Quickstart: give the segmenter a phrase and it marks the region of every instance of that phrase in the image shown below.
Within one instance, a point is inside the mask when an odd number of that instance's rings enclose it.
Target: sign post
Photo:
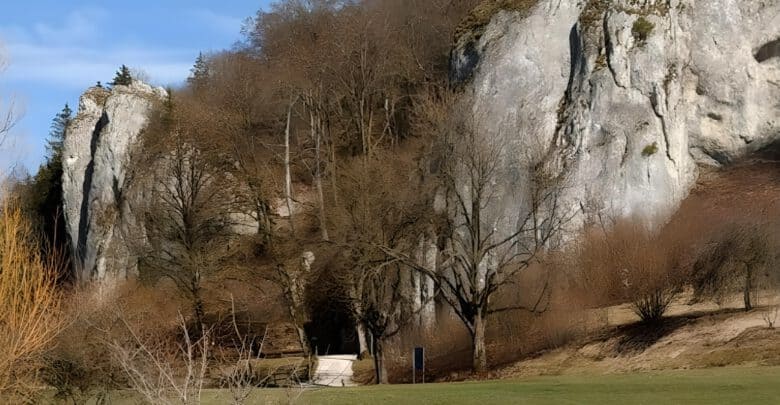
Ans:
[[[413,384],[417,383],[416,382],[416,378],[417,372],[421,372],[422,379],[422,383],[425,383],[424,353],[424,347],[415,347],[413,353]]]

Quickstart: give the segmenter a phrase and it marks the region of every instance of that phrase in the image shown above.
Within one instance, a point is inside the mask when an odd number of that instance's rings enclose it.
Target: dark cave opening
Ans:
[[[760,63],[762,63],[774,57],[780,57],[780,38],[765,44],[761,46],[754,56],[756,60]]]
[[[762,147],[752,154],[752,157],[775,162],[780,162],[780,140],[776,140]]]
[[[314,307],[311,313],[311,320],[305,326],[305,330],[312,352],[322,355],[333,354],[357,354],[359,351],[359,342],[357,337],[355,321],[347,309],[339,305],[335,305],[331,302],[324,307]]]

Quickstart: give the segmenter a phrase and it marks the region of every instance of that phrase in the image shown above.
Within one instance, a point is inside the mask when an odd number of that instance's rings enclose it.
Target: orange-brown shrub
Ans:
[[[389,342],[386,356],[389,381],[393,383],[410,383],[412,379],[411,371],[412,363],[412,352],[415,347],[425,347],[425,377],[427,381],[446,379],[452,379],[458,372],[470,370],[472,362],[471,355],[471,339],[462,322],[447,308],[442,308],[438,311],[436,325],[428,331],[414,323],[410,324],[400,333]],[[422,377],[418,375],[418,381]]]
[[[546,256],[540,264],[535,264],[519,274],[499,291],[491,307],[495,312],[490,315],[488,321],[487,340],[488,362],[491,367],[501,366],[545,350],[561,347],[605,325],[601,311],[588,309],[584,298],[575,287],[575,281],[564,270],[568,264],[562,262],[563,256]],[[391,342],[391,362],[390,373],[392,382],[411,382],[411,353],[414,346],[423,346],[426,350],[426,379],[456,380],[468,377],[472,365],[470,336],[462,323],[446,306],[439,310],[435,327],[427,331],[416,325],[409,325],[400,337]]]
[[[580,281],[581,295],[589,299],[591,307],[600,307],[630,302],[635,313],[645,322],[655,322],[661,319],[669,306],[687,280],[688,272],[684,253],[687,249],[687,240],[680,235],[654,231],[638,221],[618,220],[609,229],[602,227],[588,230],[573,251],[576,275]]]
[[[19,208],[5,200],[0,208],[0,396],[6,399],[20,400],[29,398],[39,387],[37,373],[42,363],[45,350],[57,335],[62,324],[59,317],[60,298],[55,286],[55,279],[61,265],[53,255],[48,261],[41,256],[30,225]]]
[[[757,303],[759,290],[774,290],[780,285],[779,274],[775,269],[778,259],[778,239],[776,223],[768,223],[763,219],[753,218],[737,222],[729,222],[718,227],[697,252],[695,262],[692,268],[692,282],[696,298],[709,298],[720,304],[735,293],[742,293],[745,310],[751,310]]]
[[[46,362],[42,375],[46,383],[55,388],[57,398],[78,401],[95,396],[106,395],[109,390],[126,386],[125,376],[120,368],[111,359],[110,344],[117,342],[132,342],[128,329],[128,325],[143,338],[162,343],[175,343],[178,335],[176,319],[179,309],[183,303],[177,300],[174,292],[165,288],[151,288],[130,282],[113,288],[93,284],[71,292],[67,295],[63,316],[67,325],[55,340],[46,357]]]

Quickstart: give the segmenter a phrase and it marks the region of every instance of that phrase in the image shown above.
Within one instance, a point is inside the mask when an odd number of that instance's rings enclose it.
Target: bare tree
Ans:
[[[231,323],[235,336],[235,340],[234,344],[236,348],[234,358],[222,362],[225,363],[233,363],[234,366],[228,368],[221,376],[221,385],[231,393],[232,404],[239,405],[246,403],[254,388],[258,385],[262,385],[267,378],[260,381],[256,379],[251,366],[251,362],[254,358],[253,348],[259,343],[258,357],[262,351],[263,345],[265,341],[265,336],[257,343],[254,338],[241,333],[240,329],[236,320],[235,302],[231,294]]]
[[[292,186],[291,163],[290,138],[291,138],[291,120],[293,107],[296,101],[295,99],[291,99],[288,107],[284,138],[284,144],[285,148],[284,153],[284,165],[285,181],[284,194],[288,213],[291,236],[295,237],[295,232],[292,197]]]
[[[282,261],[276,264],[275,274],[272,280],[281,287],[291,321],[295,325],[300,345],[305,355],[309,355],[311,350],[304,326],[308,319],[304,294],[309,282],[309,274],[311,267],[315,260],[314,253],[306,251],[296,260]]]
[[[341,287],[334,295],[346,301],[344,303],[350,309],[352,318],[356,321],[361,354],[368,353],[368,332],[373,327],[375,330],[386,329],[389,325],[381,326],[371,319],[376,317],[386,317],[395,310],[383,306],[383,299],[392,290],[399,294],[401,291],[391,289],[387,291],[376,290],[381,284],[377,274],[378,269],[391,269],[395,265],[404,264],[376,247],[381,246],[408,252],[412,246],[416,246],[422,229],[426,226],[425,217],[431,210],[427,199],[426,185],[409,173],[414,173],[415,161],[397,157],[390,168],[387,163],[392,155],[388,152],[377,152],[373,158],[364,156],[351,162],[340,170],[341,198],[334,208],[335,232],[332,243],[339,247],[346,259],[332,272]],[[393,284],[393,276],[387,276],[385,288]],[[405,285],[404,298],[411,293]]]
[[[174,348],[168,347],[163,343],[146,340],[135,332],[126,320],[122,319],[132,339],[130,344],[114,341],[108,343],[113,358],[128,378],[131,388],[142,396],[148,403],[193,405],[200,404],[202,391],[206,380],[209,363],[209,349],[211,345],[209,333],[204,333],[198,338],[191,336],[184,319],[180,314],[179,323],[183,336],[183,342]]]
[[[245,208],[246,213],[256,219],[258,226],[257,232],[266,248],[270,245],[274,232],[274,213],[272,207],[272,200],[280,194],[285,186],[282,163],[284,157],[278,135],[283,131],[286,123],[279,118],[287,108],[286,101],[277,95],[275,87],[267,85],[266,77],[275,76],[276,72],[241,52],[233,53],[227,52],[208,58],[208,86],[192,85],[191,93],[196,102],[204,105],[206,111],[214,111],[209,116],[212,126],[218,129],[209,134],[209,141],[214,143],[214,148],[225,153],[236,165],[229,169],[242,186],[235,194]]]
[[[171,106],[170,116],[160,128],[154,127],[146,132],[142,156],[150,169],[147,173],[150,191],[143,213],[143,237],[136,248],[143,269],[153,278],[163,277],[171,280],[182,294],[191,302],[196,328],[200,329],[204,322],[204,283],[224,269],[228,259],[235,253],[236,227],[242,223],[235,218],[241,211],[233,190],[239,189],[228,167],[233,167],[222,154],[212,152],[200,137],[207,133],[207,124],[194,117],[200,114],[199,110],[191,111],[184,107]]]
[[[708,242],[700,252],[693,268],[694,285],[697,295],[713,297],[717,299],[722,299],[723,295],[735,292],[741,292],[743,297],[744,309],[749,312],[755,306],[757,291],[762,287],[767,287],[768,283],[777,281],[768,272],[777,259],[773,247],[768,225],[750,221],[722,227],[712,240]]]
[[[0,99],[0,147],[2,147],[6,140],[10,132],[18,121],[18,111],[13,100],[7,101],[8,105],[5,107]],[[4,71],[7,65],[7,62],[3,53],[2,47],[0,45],[0,74]]]
[[[442,229],[446,242],[438,271],[424,267],[396,249],[384,248],[385,252],[435,279],[440,289],[442,298],[449,304],[468,330],[472,338],[473,368],[477,373],[487,371],[487,360],[485,336],[487,318],[490,313],[512,309],[524,309],[535,311],[543,310],[544,300],[539,298],[531,308],[520,305],[510,308],[495,308],[491,306],[491,298],[502,287],[510,283],[517,274],[526,269],[538,258],[539,254],[552,246],[556,237],[573,216],[574,211],[563,206],[559,198],[566,179],[548,165],[545,155],[532,159],[528,165],[516,171],[524,173],[524,182],[529,192],[522,206],[507,210],[501,194],[501,180],[511,177],[506,159],[513,153],[500,140],[500,134],[490,134],[479,129],[473,111],[467,103],[451,95],[444,95],[443,99],[429,105],[424,121],[429,130],[435,132],[438,139],[437,159],[440,185],[448,200],[447,223]]]
[[[416,313],[421,310],[422,306],[415,308],[410,297],[413,270],[405,266],[396,259],[382,263],[363,274],[363,294],[361,298],[363,303],[363,322],[373,338],[374,342],[374,363],[376,380],[377,384],[385,384],[389,383],[386,363],[386,349],[387,341],[400,332],[404,327],[412,322]]]

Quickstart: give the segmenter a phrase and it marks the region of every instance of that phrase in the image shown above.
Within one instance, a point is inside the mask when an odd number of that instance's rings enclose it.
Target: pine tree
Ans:
[[[201,52],[196,59],[195,63],[191,69],[191,74],[187,81],[190,85],[196,88],[199,88],[206,84],[209,78],[210,72],[208,61],[205,55]]]
[[[114,79],[111,83],[112,86],[123,85],[127,86],[132,84],[133,80],[130,70],[124,63],[116,73]]]
[[[60,160],[61,158],[63,143],[65,139],[67,128],[72,119],[72,111],[67,102],[61,112],[56,115],[52,122],[46,147],[48,154],[47,160]]]
[[[55,117],[52,122],[46,147],[47,151],[46,161],[41,164],[35,176],[26,181],[21,196],[22,207],[34,220],[34,224],[40,235],[39,239],[41,252],[44,256],[54,253],[62,254],[67,261],[69,252],[68,243],[63,212],[62,189],[63,165],[63,144],[67,136],[67,128],[72,120],[72,111],[67,103],[62,110]],[[72,274],[58,274],[58,280],[63,281],[69,280]]]

